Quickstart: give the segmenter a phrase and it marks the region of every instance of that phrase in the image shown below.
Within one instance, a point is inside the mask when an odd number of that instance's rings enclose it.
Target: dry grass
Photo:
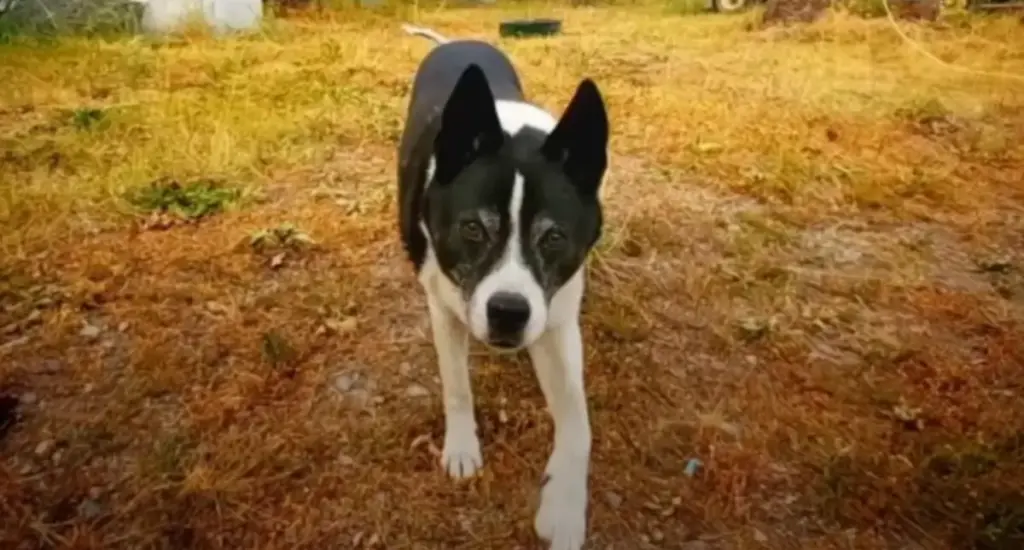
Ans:
[[[412,71],[430,45],[398,34],[395,18],[345,12],[343,18],[309,17],[274,22],[259,36],[222,41],[200,36],[157,46],[140,40],[65,39],[43,44],[15,40],[0,51],[0,393],[21,397],[20,420],[0,442],[0,548],[530,548],[535,486],[549,448],[550,425],[526,362],[480,355],[474,376],[486,463],[484,476],[467,485],[452,485],[435,466],[442,421],[422,299],[396,244],[393,197],[394,147]],[[711,548],[1021,548],[1024,535],[1024,265],[1023,242],[1024,104],[1020,81],[949,70],[919,56],[881,21],[837,16],[808,28],[749,30],[753,17],[683,17],[647,8],[563,9],[534,7],[423,12],[420,20],[449,34],[493,39],[498,20],[510,12],[557,12],[566,18],[563,37],[505,43],[535,100],[558,112],[584,74],[597,78],[611,107],[614,157],[606,194],[611,224],[595,260],[585,322],[594,434],[591,548],[684,548],[684,541],[702,540]],[[1016,18],[950,18],[938,25],[907,27],[907,33],[945,61],[983,71],[1024,74],[1024,35]],[[705,463],[694,478],[683,474],[690,457]]]

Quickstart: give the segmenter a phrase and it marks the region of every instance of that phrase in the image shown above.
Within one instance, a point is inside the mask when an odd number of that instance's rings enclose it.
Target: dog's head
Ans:
[[[459,290],[458,304],[450,304],[476,338],[497,349],[514,350],[531,344],[551,325],[559,323],[579,305],[579,297],[559,296],[560,291],[582,293],[581,266],[601,233],[602,215],[598,194],[607,163],[608,121],[603,100],[594,82],[583,79],[560,120],[516,120],[516,112],[500,111],[480,67],[472,65],[462,74],[441,114],[441,126],[435,140],[429,185],[424,198],[425,225],[440,268]]]

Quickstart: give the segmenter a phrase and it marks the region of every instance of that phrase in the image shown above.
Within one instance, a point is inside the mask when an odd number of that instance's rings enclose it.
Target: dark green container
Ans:
[[[519,20],[510,20],[500,23],[499,31],[501,36],[506,37],[515,37],[520,38],[525,37],[548,36],[554,35],[560,33],[562,24],[561,20],[553,19],[521,19]]]

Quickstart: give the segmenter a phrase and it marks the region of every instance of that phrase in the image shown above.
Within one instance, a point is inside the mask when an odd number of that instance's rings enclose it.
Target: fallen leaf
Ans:
[[[101,329],[97,326],[86,323],[80,331],[79,334],[84,337],[90,339],[94,339],[98,337],[101,333]]]
[[[710,142],[699,142],[697,146],[698,151],[706,153],[719,151],[724,148],[721,144]]]
[[[55,446],[55,441],[47,439],[40,442],[35,446],[34,452],[37,456],[44,457],[49,455]]]
[[[920,431],[924,429],[924,421],[920,416],[922,409],[917,407],[912,407],[901,400],[900,403],[893,407],[893,415],[902,423],[907,430]]]
[[[22,322],[24,326],[29,326],[41,322],[41,312],[37,309],[33,309],[30,313]]]
[[[406,388],[405,393],[406,397],[415,398],[425,397],[430,395],[429,390],[422,386],[417,384],[412,384]]]
[[[427,445],[431,440],[431,436],[428,434],[421,434],[413,439],[410,445],[410,450],[415,449],[419,447]]]
[[[324,325],[330,330],[336,333],[343,334],[355,331],[358,326],[358,322],[356,318],[352,317],[348,317],[340,320],[334,319],[329,319],[325,320]]]
[[[165,230],[175,225],[177,221],[174,217],[164,212],[153,211],[142,224],[143,229],[148,230]]]
[[[436,458],[441,456],[442,452],[433,442],[432,437],[428,434],[421,434],[415,438],[410,445],[410,450],[414,450],[424,446],[430,455]]]
[[[769,322],[765,320],[753,318],[744,318],[739,322],[737,327],[742,339],[747,342],[752,342],[760,339],[767,335],[770,330],[771,326]]]
[[[215,301],[207,301],[205,305],[207,310],[213,313],[227,314],[229,311],[227,306]]]

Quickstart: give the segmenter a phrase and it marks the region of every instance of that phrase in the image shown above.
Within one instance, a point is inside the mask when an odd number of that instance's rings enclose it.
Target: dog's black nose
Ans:
[[[518,337],[529,321],[531,311],[529,303],[525,297],[520,294],[507,292],[498,292],[491,296],[487,303],[487,315],[490,331],[498,339],[505,339],[513,336]]]

